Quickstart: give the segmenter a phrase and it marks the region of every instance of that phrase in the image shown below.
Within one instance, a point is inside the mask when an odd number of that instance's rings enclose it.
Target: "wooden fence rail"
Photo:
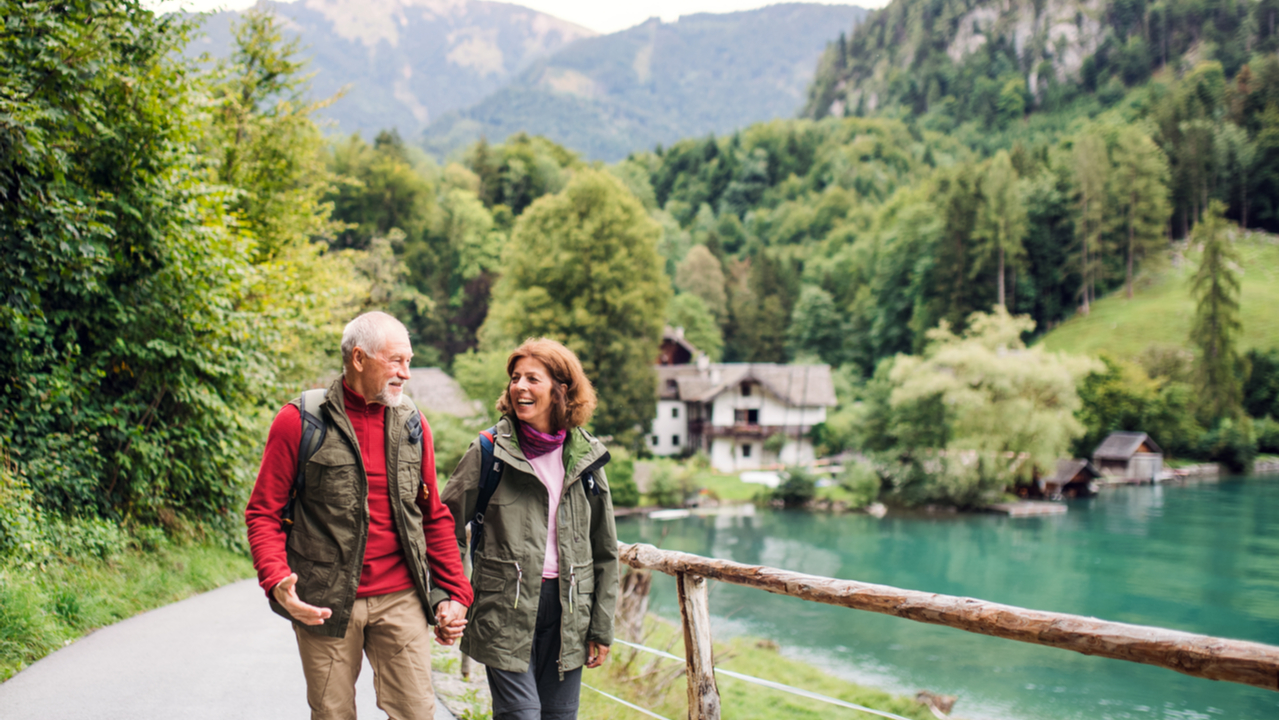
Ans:
[[[699,578],[708,578],[816,602],[870,611],[992,636],[1161,667],[1197,677],[1240,683],[1276,691],[1280,672],[1280,648],[1264,644],[1107,621],[1066,614],[1031,610],[974,599],[900,589],[894,587],[824,577],[659,549],[649,544],[620,544],[620,560],[635,569],[654,570],[677,577],[681,587],[682,617],[685,623],[686,652],[689,656],[690,718],[718,718],[718,695],[713,681],[706,682],[706,650],[698,641],[691,647],[689,637],[710,637],[704,626],[708,616],[705,591],[690,593]]]

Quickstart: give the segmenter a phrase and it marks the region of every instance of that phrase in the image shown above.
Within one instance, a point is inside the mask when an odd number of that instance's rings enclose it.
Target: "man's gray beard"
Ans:
[[[373,401],[388,407],[397,407],[401,402],[403,398],[403,387],[399,394],[393,395],[390,391],[390,383],[376,395]]]

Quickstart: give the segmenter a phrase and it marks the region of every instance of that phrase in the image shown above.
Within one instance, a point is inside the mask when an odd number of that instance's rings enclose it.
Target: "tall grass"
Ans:
[[[0,681],[8,679],[32,663],[90,631],[254,574],[250,560],[239,552],[206,545],[171,546],[152,551],[128,550],[105,558],[61,559],[40,563],[11,562],[0,567]]]

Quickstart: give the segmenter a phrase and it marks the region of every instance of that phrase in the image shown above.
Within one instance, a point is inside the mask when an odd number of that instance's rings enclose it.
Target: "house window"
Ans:
[[[677,447],[680,446],[680,435],[672,435],[672,445]]]
[[[751,458],[752,445],[750,444],[745,444],[741,446],[741,458]]]
[[[671,417],[674,418],[679,418],[679,408],[674,406],[671,410]]]
[[[658,435],[653,435],[651,439],[651,444],[656,447],[660,444],[660,439]]]
[[[668,392],[673,393],[678,392],[678,385],[677,380],[673,379],[666,379],[666,385]]]
[[[734,424],[759,425],[759,409],[734,409]]]
[[[752,392],[751,383],[747,382],[742,382],[740,388],[740,394],[745,397],[751,396]]]

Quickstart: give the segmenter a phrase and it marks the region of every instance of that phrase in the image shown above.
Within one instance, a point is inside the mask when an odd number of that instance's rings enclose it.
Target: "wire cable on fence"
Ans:
[[[583,682],[583,687],[590,689],[620,704],[644,714],[657,720],[668,720],[667,718],[617,697],[603,691],[587,684]]]
[[[893,720],[909,720],[901,716],[870,708],[802,689],[716,667],[715,672],[730,677],[799,696],[875,715]],[[615,638],[615,642],[630,647],[683,663],[685,659],[667,652],[632,643]]]

